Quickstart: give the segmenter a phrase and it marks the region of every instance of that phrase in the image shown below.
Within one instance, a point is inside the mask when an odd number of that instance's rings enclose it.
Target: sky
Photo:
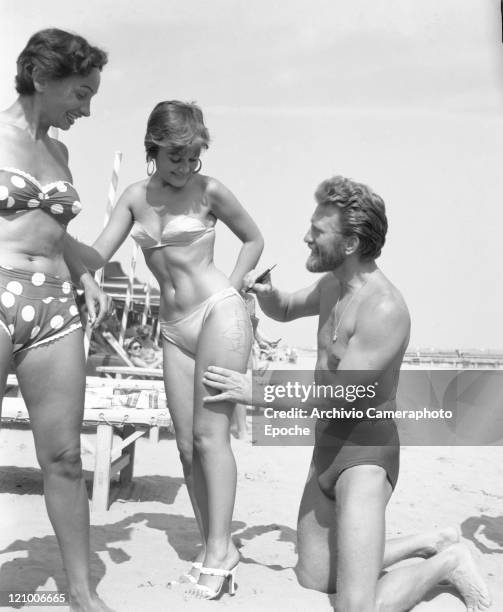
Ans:
[[[311,284],[315,278],[304,269],[308,251],[303,241],[314,206],[313,194],[319,182],[338,173],[370,185],[386,202],[390,230],[379,265],[406,298],[412,318],[411,347],[503,349],[501,317],[503,292],[501,270],[503,213],[499,199],[503,191],[503,56],[499,0],[223,0],[174,2],[170,0],[88,0],[84,3],[66,0],[0,0],[4,26],[0,44],[1,108],[9,106],[15,99],[13,84],[16,58],[31,34],[42,27],[59,27],[77,32],[109,52],[109,62],[103,71],[101,88],[92,105],[92,115],[60,136],[70,150],[70,165],[84,209],[69,230],[85,242],[93,242],[102,227],[115,151],[123,152],[118,191],[145,176],[143,138],[148,113],[158,101],[169,99],[197,101],[202,107],[213,142],[203,157],[203,173],[216,177],[234,192],[262,229],[266,244],[260,266],[277,265],[272,278],[281,289],[290,290]],[[305,348],[315,346],[316,320],[312,318],[281,325],[261,316],[261,329],[265,334]],[[217,227],[216,265],[229,274],[240,243],[221,222]],[[130,238],[116,255],[127,272],[133,248]],[[136,274],[144,281],[150,276],[141,261]]]

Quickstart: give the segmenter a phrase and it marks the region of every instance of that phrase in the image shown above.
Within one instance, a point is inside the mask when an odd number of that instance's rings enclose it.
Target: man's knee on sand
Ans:
[[[381,606],[376,603],[374,593],[367,593],[363,591],[355,592],[348,591],[346,592],[337,593],[335,598],[334,611],[337,612],[380,612]]]
[[[346,590],[342,584],[337,594],[335,579],[329,579],[324,581],[322,576],[313,572],[299,560],[295,570],[298,582],[302,587],[324,593],[329,594],[336,594],[334,605],[335,612],[380,612],[381,608],[380,604],[375,600],[374,589],[368,592],[363,589],[353,590]]]
[[[321,575],[321,573],[314,571],[311,563],[307,563],[299,557],[297,565],[294,569],[299,585],[307,589],[314,590],[324,593],[330,594],[335,593],[335,580],[332,582],[327,574]]]
[[[318,479],[315,473],[311,475],[313,480],[307,479],[315,489],[309,497],[314,505],[309,508],[313,512],[312,517],[316,516],[315,525],[321,529],[327,528],[328,524],[320,524],[320,520],[334,522],[333,528],[337,517],[356,517],[361,511],[362,499],[373,502],[384,512],[390,486],[387,480],[385,471],[381,467],[373,465],[363,465],[345,470],[333,488],[330,496],[318,488]],[[329,548],[325,564],[320,565],[319,548],[314,543],[318,537],[317,530],[302,529],[302,538],[307,540],[304,546],[299,546],[299,559],[295,570],[299,584],[303,587],[325,593],[335,593],[337,573],[335,545],[327,534],[323,544]],[[370,603],[374,606],[373,594],[374,584],[369,595],[362,587],[358,592],[347,591],[344,584],[339,587],[341,603],[338,609],[345,611],[374,610]],[[378,528],[365,519],[365,525],[360,525],[361,528]]]

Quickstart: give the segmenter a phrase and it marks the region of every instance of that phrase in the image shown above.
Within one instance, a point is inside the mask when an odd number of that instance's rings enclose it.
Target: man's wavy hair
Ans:
[[[359,245],[357,253],[362,260],[372,260],[378,258],[385,241],[388,225],[385,210],[384,201],[367,186],[363,184],[341,176],[335,176],[322,182],[316,190],[315,195],[316,200],[320,206],[336,206],[338,210],[341,229],[342,234],[347,237],[356,235],[359,239]]]
[[[92,46],[81,36],[55,28],[42,30],[32,35],[27,44],[17,59],[17,74],[15,78],[16,91],[21,95],[31,95],[35,93],[35,88],[33,78],[33,71],[36,67],[42,75],[52,80],[60,80],[74,75],[88,76],[95,67],[101,71],[107,60],[107,54],[97,47]]]

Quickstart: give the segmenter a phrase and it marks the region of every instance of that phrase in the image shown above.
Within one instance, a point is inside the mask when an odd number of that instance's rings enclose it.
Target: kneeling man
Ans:
[[[301,585],[328,593],[336,592],[336,611],[343,612],[405,611],[410,609],[437,583],[448,580],[458,589],[470,611],[485,610],[491,605],[488,591],[477,571],[467,548],[460,544],[458,529],[452,528],[385,541],[385,511],[398,477],[399,463],[399,442],[395,423],[391,418],[318,419],[312,460],[299,511],[297,576]],[[320,385],[372,385],[375,392],[369,413],[380,414],[379,410],[393,411],[400,367],[409,339],[410,317],[403,297],[375,264],[385,241],[387,222],[383,200],[365,185],[337,176],[321,183],[315,194],[317,204],[305,240],[311,252],[305,265],[309,271],[323,274],[313,285],[290,293],[273,288],[269,274],[260,284],[253,281],[259,275],[252,271],[244,282],[256,295],[264,313],[275,320],[287,321],[306,316],[318,316],[316,383]],[[205,402],[228,400],[252,404],[250,379],[245,375],[221,368],[209,367],[204,382],[220,393],[206,398]],[[383,573],[384,568],[409,557],[426,557],[425,561]],[[285,398],[285,408],[291,407],[291,399]],[[320,406],[317,398],[311,405]]]

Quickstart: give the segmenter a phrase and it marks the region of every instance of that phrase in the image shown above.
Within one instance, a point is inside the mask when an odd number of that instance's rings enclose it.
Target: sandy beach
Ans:
[[[234,598],[226,594],[217,602],[197,602],[187,597],[187,585],[179,582],[180,575],[189,568],[198,546],[197,528],[192,513],[173,436],[165,431],[156,445],[144,437],[137,441],[133,483],[125,489],[114,483],[110,510],[91,514],[91,569],[98,592],[113,609],[126,612],[200,609],[200,605],[245,610],[333,610],[333,597],[304,589],[298,585],[293,570],[296,560],[296,528],[297,512],[312,450],[306,446],[252,446],[250,433],[247,440],[232,439],[238,467],[238,484],[232,534],[240,547],[242,560],[238,573],[238,589]],[[502,447],[402,447],[400,478],[388,508],[387,533],[390,538],[454,525],[458,526],[491,590],[494,602],[492,610],[503,611],[503,517],[502,513],[503,451]],[[3,527],[0,534],[0,591],[23,592],[65,590],[65,580],[56,540],[46,514],[42,492],[42,477],[36,461],[31,432],[24,426],[9,426],[0,431],[0,510]],[[442,587],[433,592],[414,610],[444,612],[465,611],[465,606],[450,588]],[[312,367],[312,355],[300,353],[298,364],[276,363],[274,367],[304,369]],[[93,456],[84,450],[83,459],[89,495],[92,489]],[[92,446],[95,436],[94,429],[87,428],[83,435]]]
[[[125,611],[197,610],[202,604],[186,599],[186,586],[177,580],[188,567],[197,547],[197,533],[183,481],[174,440],[163,436],[157,445],[143,439],[138,442],[133,485],[126,490],[113,489],[114,500],[109,511],[91,514],[92,572],[99,593],[112,608]],[[242,560],[238,575],[238,592],[233,598],[226,595],[218,602],[204,602],[203,606],[222,607],[229,610],[331,610],[334,598],[298,587],[292,568],[295,564],[296,516],[311,449],[307,447],[253,447],[249,441],[234,440],[233,445],[239,468],[239,475],[233,532],[241,547]],[[503,610],[503,579],[502,452],[500,448],[436,448],[404,447],[402,454],[401,476],[388,510],[387,530],[390,537],[451,525],[458,525],[492,591],[495,611]],[[3,526],[0,536],[0,591],[65,590],[65,581],[56,541],[46,514],[42,493],[42,477],[36,463],[31,434],[27,429],[4,428],[0,433],[0,508]],[[441,588],[415,610],[441,612],[463,610],[465,605],[447,588]],[[84,454],[84,467],[91,487],[91,457]],[[92,440],[94,433],[85,433]]]

